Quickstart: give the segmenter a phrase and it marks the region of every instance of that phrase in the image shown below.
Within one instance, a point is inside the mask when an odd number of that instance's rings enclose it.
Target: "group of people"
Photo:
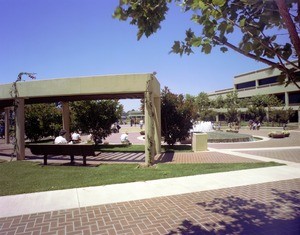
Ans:
[[[249,120],[249,124],[248,122],[249,128],[251,130],[259,130],[261,126],[261,125],[260,121],[257,121]]]
[[[76,131],[72,132],[71,135],[71,141],[68,142],[65,136],[67,132],[67,131],[63,129],[59,132],[59,136],[56,137],[54,141],[54,144],[76,144],[81,142],[81,138],[80,134]]]
[[[130,122],[131,128],[134,124],[136,127],[137,122],[136,118],[132,118],[131,117]],[[142,129],[144,124],[144,123],[143,119],[140,119],[139,123],[138,121],[140,128],[141,129]]]
[[[119,131],[121,128],[121,126],[116,122],[117,123],[113,123],[111,127],[112,132],[115,133],[119,133]]]
[[[54,141],[54,144],[76,144],[81,142],[81,137],[79,133],[80,132],[75,131],[71,133],[71,141],[68,141],[65,136],[67,132],[67,131],[63,129],[59,131],[59,136],[56,137]],[[128,132],[124,132],[120,137],[121,142],[122,144],[126,144],[130,145],[131,143],[129,140],[128,136]],[[91,133],[88,137],[88,139],[90,138],[91,140],[92,136]]]

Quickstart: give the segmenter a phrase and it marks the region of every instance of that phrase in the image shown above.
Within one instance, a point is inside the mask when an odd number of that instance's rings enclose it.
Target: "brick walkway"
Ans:
[[[268,157],[273,159],[282,160],[300,163],[300,149],[279,149],[275,150],[255,150],[239,151],[237,152],[244,153],[260,156]]]
[[[300,179],[246,186],[192,193],[174,196],[163,197],[97,206],[18,216],[0,219],[0,234],[118,234],[232,234],[300,234]]]
[[[234,187],[170,196],[116,203],[73,209],[63,210],[0,218],[0,234],[110,234],[198,234],[296,234],[300,234],[300,178],[296,179]],[[300,132],[292,132],[290,137],[284,139],[250,143],[219,144],[210,144],[209,147],[219,149],[232,149],[232,151],[294,162],[300,163],[300,151],[299,144]],[[223,162],[256,161],[254,160],[214,151],[198,153],[191,153],[162,154],[157,156],[157,160],[161,162]],[[121,161],[134,162],[144,161],[142,155],[103,153],[99,156],[104,159],[89,159],[96,163],[102,162],[117,162]],[[2,144],[1,152],[5,158],[9,157],[9,149],[5,149]],[[268,130],[257,131],[256,135],[267,136]],[[68,161],[68,158],[63,160],[60,156],[57,161]]]

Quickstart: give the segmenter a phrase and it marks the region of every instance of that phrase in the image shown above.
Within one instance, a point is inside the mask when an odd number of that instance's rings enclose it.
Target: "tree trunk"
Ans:
[[[289,13],[289,11],[286,5],[286,4],[285,0],[276,0],[276,3],[278,7],[279,11],[280,14],[285,24],[290,35],[291,42],[294,46],[296,54],[298,58],[298,66],[300,66],[300,39],[297,32],[295,25]],[[299,3],[298,6],[299,8]]]

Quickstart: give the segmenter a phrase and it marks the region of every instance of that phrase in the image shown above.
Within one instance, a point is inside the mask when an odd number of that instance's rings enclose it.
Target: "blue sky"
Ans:
[[[37,79],[48,79],[80,76],[158,72],[156,76],[162,87],[167,86],[174,93],[197,95],[202,91],[207,92],[233,87],[233,76],[266,67],[267,66],[233,52],[221,53],[217,47],[208,55],[198,52],[189,56],[181,56],[174,54],[169,54],[174,41],[183,39],[185,35],[185,30],[195,26],[189,19],[189,15],[182,13],[180,7],[172,6],[160,30],[154,35],[148,38],[144,37],[138,42],[136,35],[138,29],[127,22],[122,22],[112,18],[112,14],[119,1],[113,0],[0,0],[0,66],[1,84],[14,82],[19,72],[37,72]],[[138,109],[140,104],[139,100],[127,100],[123,102],[125,110]]]

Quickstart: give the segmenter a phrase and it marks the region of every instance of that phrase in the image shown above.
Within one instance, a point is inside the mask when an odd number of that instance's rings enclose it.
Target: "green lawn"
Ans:
[[[146,168],[140,167],[136,164],[102,164],[97,167],[67,166],[55,166],[51,165],[45,166],[38,163],[23,161],[15,161],[11,162],[0,162],[0,196],[35,192],[62,189],[104,185],[129,182],[142,181],[183,176],[222,172],[262,167],[276,166],[281,165],[273,162],[265,163],[247,163],[225,164],[159,164],[155,166]]]

